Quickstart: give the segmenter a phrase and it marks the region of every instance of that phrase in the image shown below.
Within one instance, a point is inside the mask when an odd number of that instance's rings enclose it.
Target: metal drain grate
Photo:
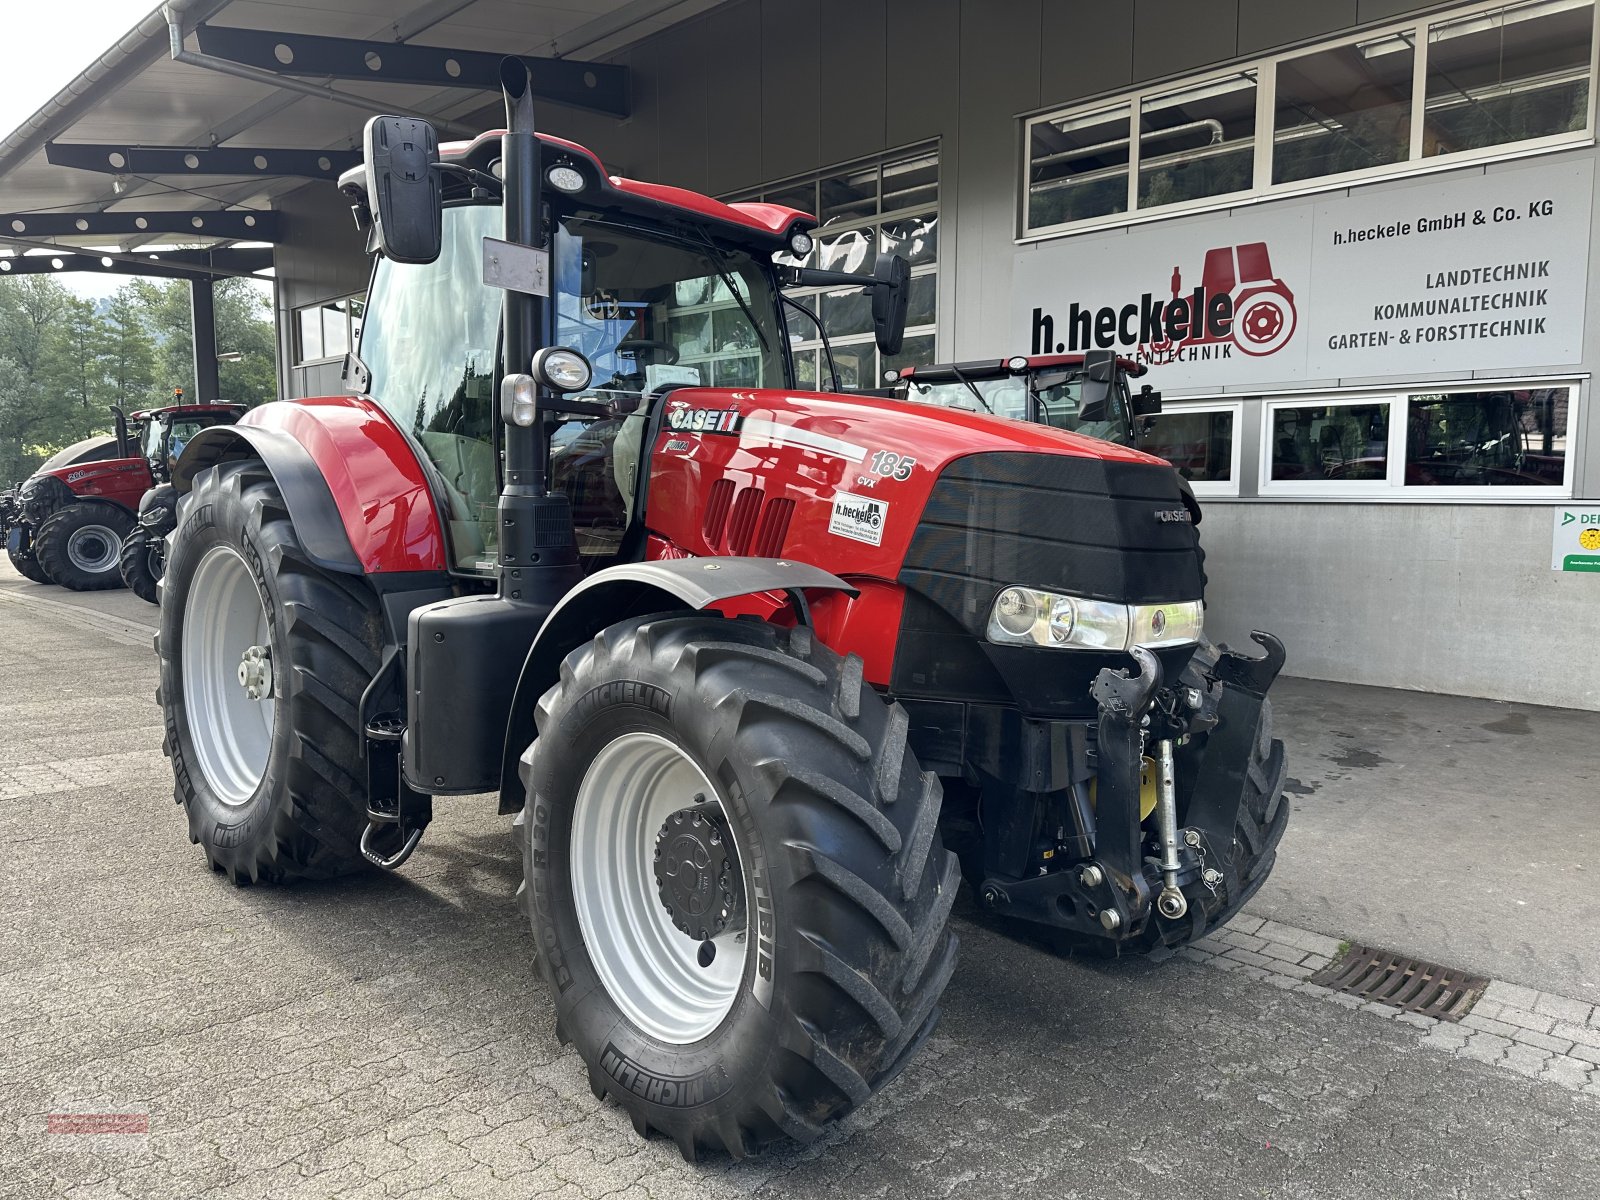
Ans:
[[[1310,977],[1311,983],[1404,1010],[1456,1023],[1463,1018],[1490,981],[1467,972],[1388,951],[1352,943],[1347,955]]]

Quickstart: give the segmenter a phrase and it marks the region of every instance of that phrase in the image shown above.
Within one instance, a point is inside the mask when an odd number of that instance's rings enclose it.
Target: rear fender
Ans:
[[[524,801],[517,770],[519,757],[533,737],[535,708],[541,695],[559,679],[561,661],[570,653],[612,624],[637,616],[703,610],[735,597],[771,592],[798,594],[813,592],[856,594],[854,586],[820,568],[786,560],[751,558],[688,558],[617,565],[592,575],[566,595],[543,624],[528,653],[511,702],[505,733],[499,812],[519,811]]]
[[[238,424],[204,429],[186,447],[172,477],[180,494],[186,493],[199,470],[241,457],[259,458],[273,474],[307,552],[323,568],[351,573],[442,572],[447,569],[444,535],[426,474],[411,443],[374,403],[356,396],[274,402],[249,411]]]

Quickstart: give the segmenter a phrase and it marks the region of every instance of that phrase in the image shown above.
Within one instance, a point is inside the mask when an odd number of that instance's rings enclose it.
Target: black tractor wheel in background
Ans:
[[[199,474],[171,540],[161,591],[159,699],[165,728],[163,749],[173,761],[176,799],[186,810],[191,840],[201,844],[211,865],[237,883],[330,877],[363,866],[358,843],[368,820],[357,705],[379,666],[382,631],[378,599],[362,578],[324,571],[307,560],[271,473],[257,461],[226,463]]]
[[[13,530],[7,540],[8,558],[14,568],[25,578],[33,582],[48,585],[51,581],[37,561],[30,530],[24,526]]]
[[[152,535],[149,529],[141,523],[123,541],[119,563],[121,578],[130,591],[140,598],[152,604],[159,604],[158,583],[164,570],[164,539]]]
[[[524,899],[536,938],[538,963],[555,1000],[558,1034],[583,1056],[593,1092],[622,1104],[640,1135],[663,1132],[691,1159],[708,1148],[741,1157],[784,1135],[808,1142],[891,1080],[932,1030],[957,951],[948,923],[960,872],[936,832],[942,792],[935,776],[920,771],[907,743],[908,719],[863,682],[860,659],[840,657],[803,629],[697,614],[642,618],[615,625],[570,655],[537,711],[538,738],[522,758],[527,804],[517,820],[524,859]]]
[[[41,522],[34,540],[34,552],[40,566],[51,582],[75,591],[103,590],[122,586],[119,559],[122,541],[133,528],[134,518],[125,510],[112,504],[79,502],[60,509]]]

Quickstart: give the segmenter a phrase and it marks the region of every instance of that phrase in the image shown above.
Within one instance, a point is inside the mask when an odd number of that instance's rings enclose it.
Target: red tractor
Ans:
[[[171,507],[175,500],[170,488],[160,489],[184,444],[204,427],[236,421],[245,409],[237,405],[182,405],[180,389],[172,406],[127,415],[114,407],[115,437],[90,439],[67,449],[43,464],[17,491],[7,545],[13,565],[27,578],[80,591],[122,587],[125,543],[136,531],[136,523],[148,505]],[[135,585],[138,594],[154,600],[153,581],[148,589]],[[150,556],[142,553],[136,566],[142,573]]]
[[[771,204],[738,205],[610,175],[586,148],[535,132],[526,65],[506,60],[507,131],[441,147],[424,121],[382,116],[367,125],[365,165],[341,181],[378,255],[350,396],[268,404],[194,439],[173,476],[181,497],[161,588],[160,697],[177,798],[210,865],[238,883],[287,881],[404,864],[442,798],[497,793],[523,856],[521,899],[562,1039],[583,1057],[592,1089],[693,1157],[708,1149],[740,1156],[784,1135],[809,1141],[892,1079],[934,1028],[957,948],[948,922],[962,872],[940,828],[956,834],[984,905],[1112,950],[1181,945],[1226,921],[1265,881],[1285,824],[1284,755],[1263,714],[1283,647],[1262,633],[1263,658],[1227,653],[1195,663],[1202,622],[1200,561],[1189,509],[1172,468],[1131,448],[991,416],[796,387],[782,288],[863,285],[862,277],[776,265],[774,255],[807,253],[815,219]],[[904,260],[886,257],[868,281],[880,348],[898,351],[909,283]]]

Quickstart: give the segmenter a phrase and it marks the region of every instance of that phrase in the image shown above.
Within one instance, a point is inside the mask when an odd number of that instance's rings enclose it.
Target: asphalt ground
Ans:
[[[576,1197],[783,1196],[1591,1197],[1600,1194],[1600,1102],[1570,1090],[1424,1047],[1416,1029],[1193,962],[1063,960],[958,906],[962,956],[936,1036],[897,1082],[817,1145],[689,1166],[666,1141],[640,1142],[618,1107],[593,1100],[577,1056],[559,1046],[513,895],[520,871],[506,819],[481,800],[446,801],[405,871],[325,885],[236,889],[208,870],[173,803],[154,702],[153,609],[125,593],[78,596],[26,583],[0,568],[0,1197]],[[1543,773],[1535,759],[1595,717],[1449,700],[1477,724],[1420,719],[1431,698],[1286,680],[1274,695],[1302,793],[1275,874],[1251,910],[1343,938],[1392,933],[1416,953],[1481,953],[1477,968],[1540,988],[1593,971],[1594,911],[1561,896],[1581,885],[1583,858],[1553,783],[1520,787],[1514,806],[1496,781]],[[49,1113],[147,1115],[147,1135],[47,1132]],[[1521,713],[1529,731],[1493,737],[1482,725]]]

